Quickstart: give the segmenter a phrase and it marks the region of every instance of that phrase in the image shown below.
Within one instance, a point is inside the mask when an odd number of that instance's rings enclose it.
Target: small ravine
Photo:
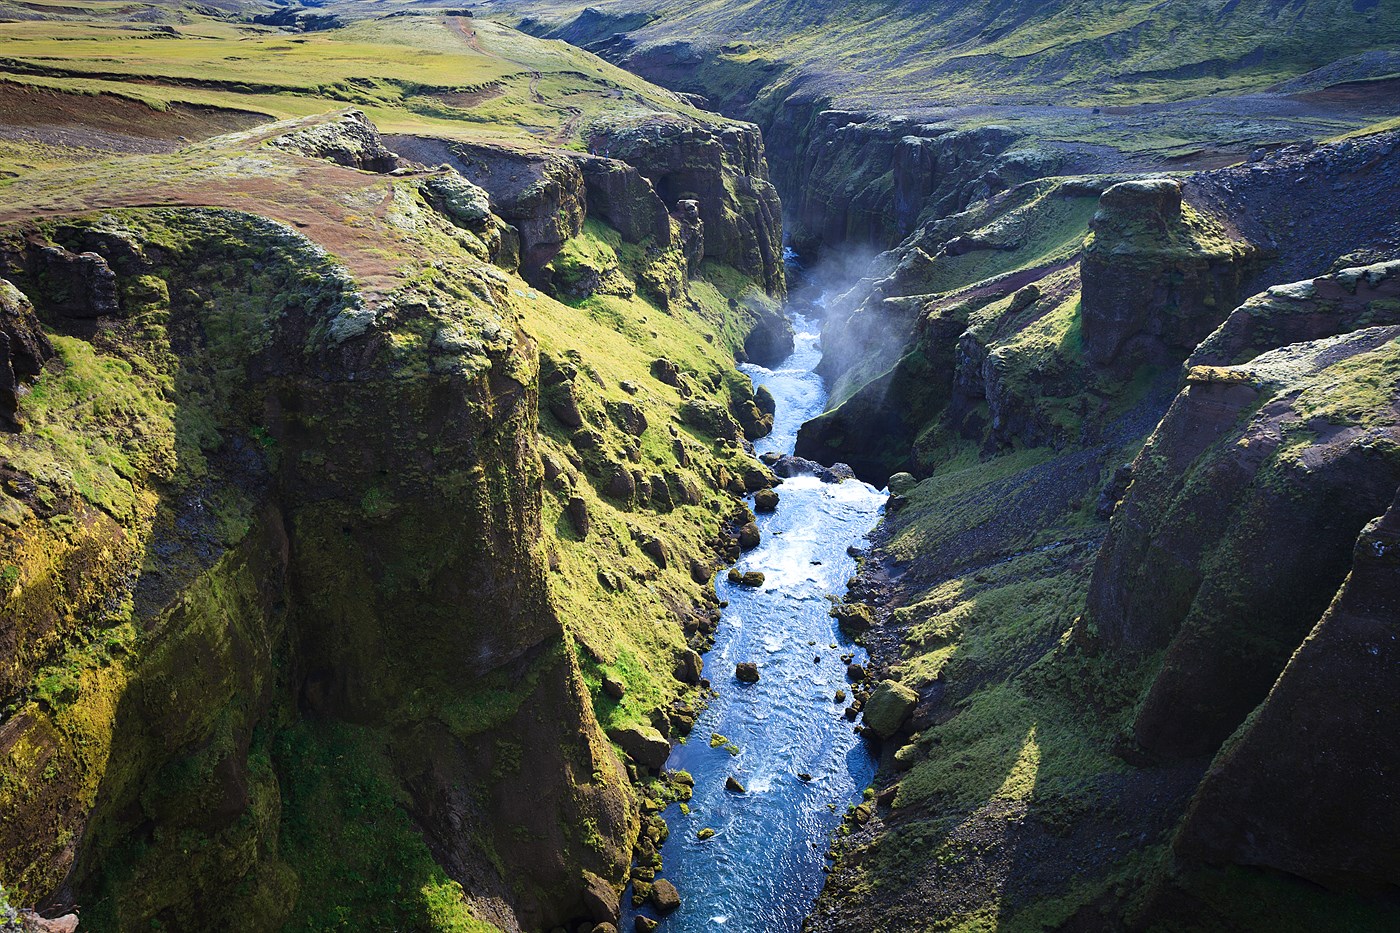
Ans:
[[[660,923],[663,933],[724,930],[728,933],[797,933],[821,888],[828,844],[849,803],[858,802],[875,771],[875,763],[834,695],[851,692],[842,655],[852,653],[863,663],[865,653],[842,636],[829,612],[831,595],[842,595],[856,565],[847,548],[862,543],[877,521],[886,497],[863,482],[826,483],[807,475],[784,480],[776,513],[758,516],[762,545],[743,556],[737,568],[765,573],[763,588],[749,589],[718,578],[718,598],[727,602],[713,648],[705,657],[705,671],[718,692],[684,744],[675,745],[666,766],[690,772],[696,784],[687,814],[675,803],[663,813],[672,832],[663,848],[663,872],[681,891],[683,905]],[[824,410],[826,390],[815,368],[821,354],[816,324],[800,313],[789,310],[798,334],[794,353],[777,368],[744,367],[756,385],[766,385],[777,402],[774,432],[755,444],[758,452],[792,453],[800,424]],[[745,685],[733,678],[736,662],[756,661],[762,679]],[[743,795],[725,789],[726,778],[732,775],[748,789]],[[723,735],[735,749],[711,745],[711,734]],[[715,830],[712,838],[697,838],[702,829]]]

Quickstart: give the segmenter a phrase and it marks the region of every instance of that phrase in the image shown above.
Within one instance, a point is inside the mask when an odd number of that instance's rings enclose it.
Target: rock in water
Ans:
[[[918,696],[914,690],[893,680],[885,680],[873,692],[864,707],[864,717],[866,725],[883,738],[888,738],[896,734],[905,723],[917,702]]]
[[[657,879],[654,883],[650,898],[652,904],[661,913],[668,913],[677,909],[681,903],[680,895],[674,885],[665,879]]]
[[[725,787],[727,791],[740,794],[746,794],[746,787],[734,777],[731,775],[726,778]]]
[[[754,510],[759,513],[770,513],[776,511],[779,501],[779,495],[775,490],[769,489],[761,489],[754,494]]]
[[[766,578],[762,572],[754,571],[741,572],[736,568],[731,568],[727,576],[728,581],[733,584],[754,588],[762,587]]]
[[[752,662],[740,662],[736,664],[735,676],[739,681],[747,683],[756,683],[759,679],[759,672],[756,664]]]

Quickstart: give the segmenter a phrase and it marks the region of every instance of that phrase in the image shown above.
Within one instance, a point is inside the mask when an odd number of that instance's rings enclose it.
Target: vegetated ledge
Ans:
[[[7,623],[0,803],[8,818],[2,870],[13,896],[53,908],[77,902],[96,929],[320,926],[348,908],[375,925],[438,929],[537,928],[597,915],[600,891],[615,900],[644,827],[637,798],[657,762],[627,761],[605,736],[656,722],[668,733],[695,715],[691,658],[716,619],[707,582],[746,512],[735,496],[770,481],[741,446],[765,426],[733,358],[766,302],[743,275],[674,247],[653,252],[594,221],[556,255],[612,284],[560,303],[514,276],[519,233],[490,211],[490,196],[454,172],[407,165],[388,175],[374,127],[352,113],[227,136],[165,156],[97,163],[80,180],[39,172],[10,185],[4,255],[5,419],[1,563]],[[638,297],[646,275],[665,285],[665,306]],[[621,698],[603,693],[604,676],[622,685]]]
[[[1368,738],[1394,725],[1374,699],[1385,630],[1375,622],[1394,601],[1387,561],[1393,496],[1400,485],[1396,275],[1388,210],[1398,197],[1394,133],[1325,147],[1294,146],[1246,166],[1177,178],[1096,181],[1092,241],[1077,275],[1021,231],[1025,218],[1084,224],[1072,201],[1092,190],[1084,179],[1024,186],[939,225],[889,259],[841,326],[912,334],[886,386],[907,432],[886,518],[849,598],[871,605],[872,677],[893,679],[918,695],[883,748],[875,798],[837,837],[835,865],[809,922],[813,929],[951,927],[1153,929],[1155,924],[1336,931],[1394,925],[1395,862],[1370,820],[1393,816],[1374,788],[1390,757]],[[1311,722],[1301,755],[1284,754],[1280,722]],[[911,379],[943,361],[953,370],[941,392]],[[1290,192],[1334,187],[1342,201],[1296,203]],[[1313,278],[1275,284],[1300,264],[1318,269]],[[1352,673],[1347,689],[1318,700],[1342,670]],[[1301,230],[1327,229],[1325,246]]]

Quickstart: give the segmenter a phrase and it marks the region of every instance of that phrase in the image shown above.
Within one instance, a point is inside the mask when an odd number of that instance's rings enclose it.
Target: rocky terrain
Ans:
[[[857,476],[890,491],[885,517],[835,617],[871,651],[846,711],[881,758],[875,783],[846,812],[807,930],[1386,930],[1399,920],[1392,707],[1400,437],[1400,21],[1388,3],[946,4],[505,1],[480,10],[339,2],[304,11],[252,3],[76,8],[35,1],[0,5],[0,504],[0,903],[27,907],[37,929],[287,929],[618,930],[623,896],[673,908],[684,895],[659,876],[665,805],[690,798],[685,776],[663,770],[671,742],[688,735],[711,687],[702,657],[720,617],[713,575],[753,545],[781,475]],[[791,349],[784,244],[797,246],[821,311],[829,410],[802,426],[795,457],[755,461],[745,444],[773,430],[773,402],[735,363],[777,364]]]
[[[750,517],[736,495],[774,483],[741,446],[772,426],[735,363],[753,333],[781,344],[773,296],[784,293],[777,205],[757,130],[674,103],[652,132],[627,109],[570,123],[568,140],[438,137],[424,124],[386,138],[364,110],[344,109],[276,122],[247,113],[228,123],[171,120],[140,147],[85,133],[119,98],[20,81],[13,136],[36,152],[76,135],[90,145],[8,180],[0,222],[0,580],[3,584],[0,744],[0,882],[8,900],[54,918],[77,911],[84,929],[547,929],[616,921],[620,891],[666,827],[651,813],[670,733],[692,722],[702,698],[699,657],[718,618],[710,578]],[[181,94],[177,60],[147,61],[154,85]],[[476,55],[452,16],[423,21]],[[545,57],[535,41],[492,25],[516,51]],[[219,88],[231,104],[257,103],[256,90]]]

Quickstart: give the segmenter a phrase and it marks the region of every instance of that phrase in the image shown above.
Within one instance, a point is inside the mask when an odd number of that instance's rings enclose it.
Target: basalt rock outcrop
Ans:
[[[1379,739],[1393,729],[1395,683],[1400,635],[1400,504],[1399,497],[1382,516],[1368,523],[1356,540],[1349,575],[1322,618],[1293,655],[1269,693],[1268,699],[1222,750],[1197,791],[1173,846],[1179,855],[1212,863],[1256,866],[1307,879],[1321,885],[1380,889],[1400,883],[1400,864],[1391,830],[1400,820],[1400,806],[1391,777],[1400,765],[1394,745]]]
[[[21,427],[18,411],[22,387],[40,374],[44,365],[54,354],[52,345],[45,334],[28,298],[8,281],[0,278],[0,430],[15,431]]]
[[[1092,365],[1128,367],[1145,363],[1166,363],[1180,360],[1219,324],[1225,313],[1240,301],[1254,247],[1229,234],[1222,226],[1183,202],[1181,183],[1171,178],[1121,182],[1103,192],[1082,259],[1082,328],[1085,356]]]
[[[438,890],[437,910],[484,912],[504,927],[546,928],[585,916],[585,872],[620,888],[640,822],[625,771],[603,734],[548,580],[544,552],[537,346],[522,328],[515,281],[493,265],[497,217],[480,212],[481,192],[437,175],[377,176],[271,147],[279,175],[243,203],[277,214],[283,192],[314,178],[323,209],[353,211],[366,186],[396,205],[393,223],[375,230],[404,267],[447,270],[430,278],[393,279],[342,242],[346,263],[288,224],[230,208],[113,208],[80,219],[6,224],[0,256],[8,411],[26,430],[3,434],[0,474],[0,691],[7,709],[0,726],[0,870],[15,895],[50,908],[78,902],[95,929],[279,928],[291,911],[328,893],[316,865],[349,864],[369,853],[413,863],[414,887],[405,894],[391,871],[376,882],[392,903],[362,903],[360,910],[428,911],[422,900]],[[245,141],[230,139],[170,183],[205,195],[245,159]],[[344,795],[373,802],[356,828]],[[639,412],[618,411],[629,428],[646,430]],[[404,444],[416,424],[433,445]],[[512,840],[487,852],[480,840]],[[366,288],[365,267],[382,275]]]
[[[704,229],[705,254],[759,280],[770,294],[781,294],[786,286],[783,267],[781,208],[775,188],[771,185],[761,137],[755,127],[745,124],[706,125],[682,119],[661,117],[639,121],[616,122],[596,127],[588,140],[591,153],[631,164],[650,182],[656,193],[673,213],[681,201],[695,201]]]
[[[464,177],[490,194],[492,210],[516,228],[519,234],[521,271],[531,279],[557,254],[567,240],[580,232],[587,213],[583,175],[576,161],[561,154],[516,148],[504,145],[401,136],[389,140],[403,156],[425,164],[449,164]]]
[[[1352,545],[1361,526],[1385,508],[1400,482],[1400,420],[1393,380],[1400,329],[1380,325],[1272,350],[1235,366],[1193,366],[1183,389],[1133,465],[1131,484],[1116,510],[1090,586],[1086,618],[1107,649],[1133,657],[1165,648],[1161,669],[1152,680],[1134,724],[1135,740],[1154,754],[1191,756],[1212,752],[1264,698],[1290,656],[1331,600],[1350,565]],[[1328,303],[1321,297],[1364,274],[1360,272],[1276,290],[1285,294],[1318,296],[1312,309],[1299,308],[1296,296],[1277,317],[1281,337],[1308,321],[1328,318]],[[1220,347],[1250,329],[1244,322],[1276,298],[1257,299],[1235,313],[1206,345]],[[1248,566],[1247,574],[1228,569]]]
[[[302,129],[279,135],[268,142],[270,146],[312,158],[324,159],[343,166],[374,172],[388,172],[398,167],[398,156],[386,146],[377,128],[360,110],[349,110],[338,114],[335,119],[314,123]]]

